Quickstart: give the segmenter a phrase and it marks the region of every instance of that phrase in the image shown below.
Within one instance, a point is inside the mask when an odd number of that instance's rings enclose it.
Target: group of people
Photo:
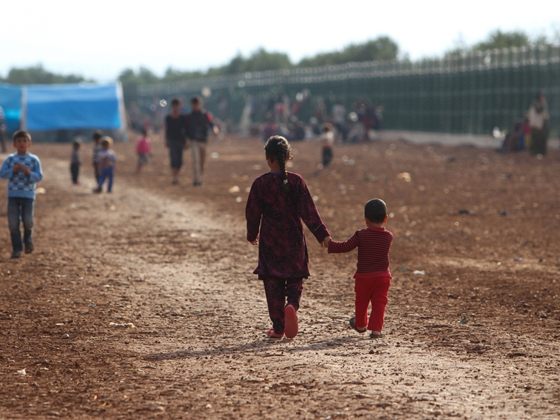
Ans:
[[[321,218],[306,184],[301,176],[286,170],[286,163],[293,158],[289,142],[283,136],[271,136],[265,146],[266,161],[270,171],[260,176],[253,182],[246,205],[247,239],[250,243],[259,247],[258,266],[254,272],[263,281],[269,314],[273,326],[266,334],[273,339],[294,338],[298,332],[298,312],[303,290],[303,280],[309,276],[309,262],[302,220],[322,246],[327,248],[329,253],[343,253],[358,248],[358,262],[355,276],[355,316],[350,319],[350,326],[361,334],[369,330],[371,338],[381,338],[388,292],[391,282],[391,275],[389,267],[389,250],[394,236],[383,227],[388,218],[386,203],[380,199],[372,199],[365,204],[364,213],[365,229],[359,230],[345,242],[334,242]],[[373,306],[368,322],[367,313],[370,302]]]
[[[550,123],[550,119],[545,96],[543,92],[538,92],[533,101],[528,112],[520,119],[515,122],[513,129],[506,134],[501,146],[497,151],[502,152],[519,151],[528,150],[532,156],[543,155],[547,154],[547,146]]]
[[[172,183],[175,185],[179,183],[179,174],[183,164],[183,152],[190,145],[192,153],[192,163],[194,175],[193,182],[194,186],[203,186],[202,176],[206,159],[206,146],[210,128],[216,136],[219,132],[218,126],[214,122],[211,114],[202,108],[202,100],[197,94],[190,99],[191,112],[187,114],[181,113],[181,101],[177,98],[172,99],[171,104],[171,113],[165,117],[165,144],[169,151],[171,169]]]
[[[108,136],[104,136],[102,131],[96,130],[92,134],[93,150],[93,164],[94,176],[97,186],[93,191],[95,193],[102,193],[105,182],[107,182],[107,192],[110,193],[112,192],[116,162],[116,156],[112,148],[113,142],[112,138]],[[82,163],[80,152],[82,144],[81,140],[75,140],[72,145],[70,169],[72,181],[74,185],[80,185],[79,176]]]

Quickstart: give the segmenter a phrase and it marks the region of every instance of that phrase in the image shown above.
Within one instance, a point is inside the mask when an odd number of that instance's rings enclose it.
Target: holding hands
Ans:
[[[329,236],[325,238],[321,244],[321,247],[324,248],[328,248],[330,241],[331,243],[332,238]]]

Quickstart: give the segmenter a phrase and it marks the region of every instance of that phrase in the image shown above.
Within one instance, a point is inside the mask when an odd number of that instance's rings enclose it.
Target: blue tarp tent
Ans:
[[[22,106],[22,86],[17,86],[5,84],[0,84],[0,105],[4,111],[7,129],[7,133],[11,133],[19,129],[20,125]]]
[[[0,104],[5,110],[9,134],[19,127],[34,132],[41,132],[57,130],[88,130],[92,129],[113,130],[119,130],[125,139],[125,112],[121,84],[117,82],[108,84],[73,84],[51,85],[31,85],[21,86],[0,84]]]
[[[64,129],[122,129],[122,90],[120,84],[113,83],[104,85],[75,84],[67,85],[29,85],[24,90],[24,98],[25,108],[24,127],[30,131],[44,131]]]

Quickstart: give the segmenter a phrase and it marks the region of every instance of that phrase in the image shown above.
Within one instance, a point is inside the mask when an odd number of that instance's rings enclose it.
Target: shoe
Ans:
[[[177,180],[173,180],[172,183],[172,185],[178,185],[179,183],[179,181]]]
[[[196,187],[197,186],[203,186],[203,182],[201,181],[196,181],[192,184]]]
[[[13,251],[11,255],[12,260],[13,259],[22,257],[21,256],[21,251]]]
[[[355,319],[354,317],[349,320],[349,322],[350,326],[356,331],[359,333],[364,333],[368,330],[367,329],[365,326],[363,329],[359,329],[355,324]]]
[[[271,329],[267,331],[267,336],[270,338],[279,339],[283,338],[284,334],[277,334],[272,327]]]
[[[34,248],[34,247],[33,243],[28,243],[30,244],[25,244],[25,254],[29,254],[33,252]]]
[[[93,193],[96,193],[97,194],[102,192],[102,189],[103,188],[99,187],[95,189],[94,188]]]
[[[378,334],[374,334],[373,331],[370,335],[370,338],[375,339],[383,338],[383,334],[382,333]]]
[[[297,336],[298,330],[298,319],[296,311],[294,307],[290,304],[285,307],[285,333],[286,337],[291,339]]]

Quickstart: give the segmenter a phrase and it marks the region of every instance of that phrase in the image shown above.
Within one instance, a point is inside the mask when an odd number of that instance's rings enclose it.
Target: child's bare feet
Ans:
[[[267,336],[270,338],[279,339],[283,338],[284,334],[279,334],[275,333],[274,329],[272,327],[269,331],[268,329]]]
[[[295,308],[290,304],[285,307],[285,333],[286,337],[292,339],[297,335],[298,331],[298,319]]]

